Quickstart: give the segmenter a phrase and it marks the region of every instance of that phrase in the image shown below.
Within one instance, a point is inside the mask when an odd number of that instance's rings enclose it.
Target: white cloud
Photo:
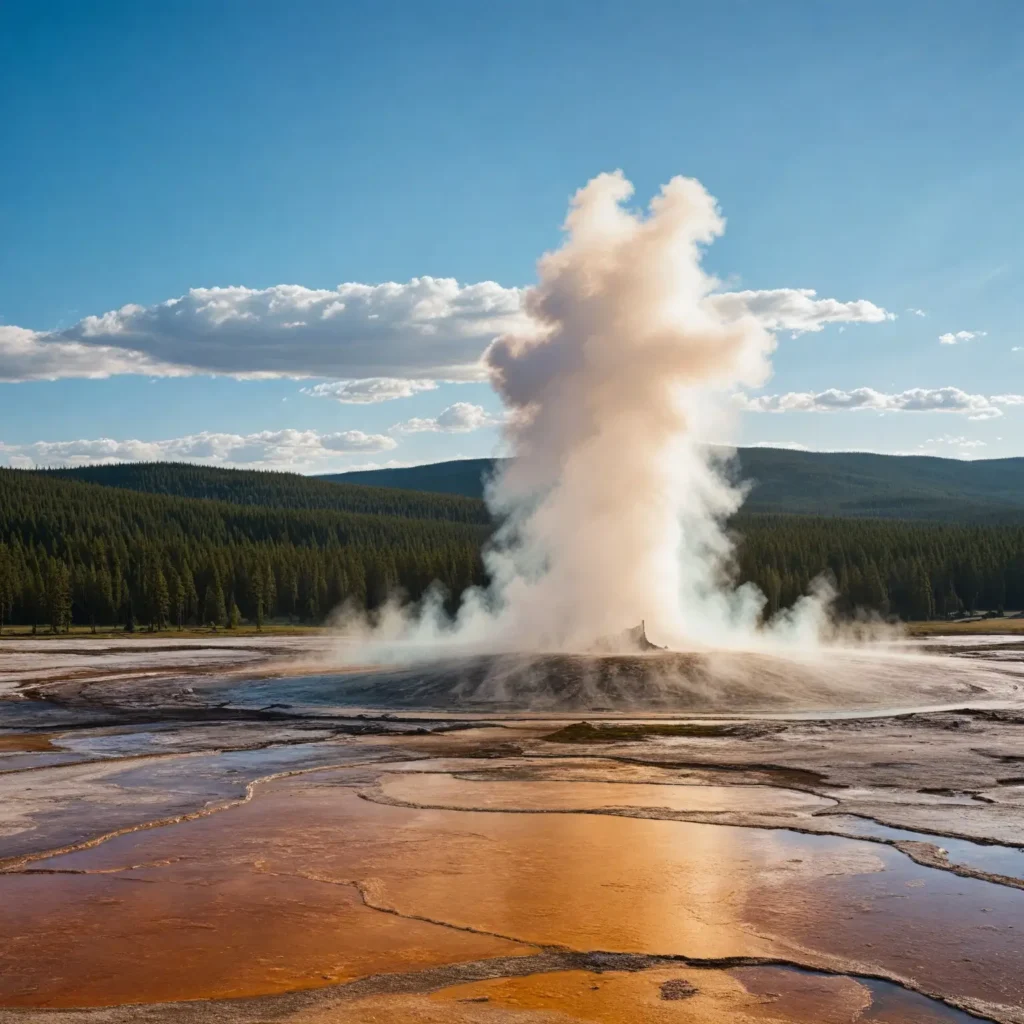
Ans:
[[[126,348],[89,344],[38,333],[18,327],[0,325],[0,381],[54,380],[67,377],[102,378],[117,374],[136,374],[156,376],[186,376],[190,371],[163,363],[143,353]]]
[[[456,433],[467,433],[481,428],[500,424],[503,420],[486,412],[482,406],[464,402],[457,402],[443,410],[436,418],[414,418],[395,425],[391,428],[393,432],[404,433],[431,432]]]
[[[1017,352],[1024,351],[1024,347],[1020,346],[1015,346],[1010,350],[1013,352]]]
[[[352,472],[384,469],[405,468],[422,464],[422,460],[418,461],[407,461],[395,459],[391,459],[383,461],[370,461],[358,463],[348,463],[339,471],[347,473]]]
[[[829,298],[818,299],[813,289],[782,289],[730,292],[711,296],[710,300],[719,311],[731,318],[751,314],[770,330],[790,330],[796,334],[821,331],[829,323],[876,323],[895,319],[895,315],[867,300],[844,302]]]
[[[810,447],[801,443],[793,441],[783,441],[779,442],[771,441],[759,441],[745,447],[780,449],[798,451],[812,451]]]
[[[238,466],[253,468],[309,469],[346,455],[378,453],[394,449],[398,445],[393,437],[354,430],[323,434],[310,430],[285,429],[243,435],[207,432],[177,438],[153,441],[101,439],[11,444],[0,443],[0,461],[21,468],[36,466],[70,466],[143,461],[185,461],[213,465]]]
[[[467,380],[483,378],[479,356],[494,336],[520,325],[520,292],[489,281],[464,286],[452,279],[421,277],[408,282],[373,285],[346,283],[334,289],[311,289],[296,285],[278,285],[263,290],[240,287],[195,288],[184,295],[152,306],[128,305],[100,316],[89,316],[67,330],[37,337],[40,343],[59,341],[136,350],[161,363],[168,362],[197,371],[238,376],[334,377],[347,380],[384,377]]]
[[[920,317],[924,317],[928,315],[925,310],[919,308],[909,307],[907,310],[907,312]]]
[[[925,444],[941,444],[965,449],[987,447],[987,442],[975,439],[971,439],[961,436],[954,436],[946,434],[935,438],[926,439]]]
[[[987,332],[983,331],[970,331],[962,330],[954,333],[949,332],[939,336],[939,343],[946,345],[954,345],[963,342],[967,342],[987,336]]]
[[[410,397],[416,393],[435,389],[439,386],[436,381],[385,377],[378,377],[359,380],[344,380],[321,383],[309,388],[301,388],[302,393],[314,397],[332,399],[341,403],[354,404],[370,404]]]
[[[204,373],[246,377],[334,378],[350,386],[332,397],[342,401],[385,400],[386,384],[375,399],[351,385],[356,381],[461,381],[485,379],[480,355],[498,335],[512,331],[522,334],[529,326],[520,313],[523,291],[488,281],[463,286],[451,278],[420,277],[404,283],[369,284],[347,283],[332,289],[312,289],[297,285],[279,285],[264,289],[239,287],[201,288],[151,306],[130,304],[55,332],[38,332],[16,327],[0,327],[0,380],[25,380],[64,377],[103,377],[126,372],[158,376]],[[819,331],[828,323],[879,322],[895,316],[865,299],[849,302],[820,298],[810,288],[717,293],[707,300],[729,316],[753,315],[771,330]]]
[[[914,388],[895,394],[886,394],[870,388],[860,388],[849,391],[830,389],[820,392],[794,392],[778,395],[755,396],[738,395],[736,400],[741,407],[748,411],[781,413],[786,412],[830,412],[850,410],[871,410],[883,412],[939,412],[963,414],[972,419],[994,418],[1002,415],[1001,405],[1014,405],[1024,403],[1024,396],[1016,395],[988,396],[967,393],[954,386],[935,389]]]

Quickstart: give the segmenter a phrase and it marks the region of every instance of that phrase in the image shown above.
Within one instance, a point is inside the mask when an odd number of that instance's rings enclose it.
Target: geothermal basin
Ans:
[[[0,1022],[235,1021],[357,1022],[796,1022],[1024,1020],[1024,641],[983,637],[791,657],[761,651],[602,656],[465,656],[399,665],[357,664],[323,635],[298,638],[0,640]]]

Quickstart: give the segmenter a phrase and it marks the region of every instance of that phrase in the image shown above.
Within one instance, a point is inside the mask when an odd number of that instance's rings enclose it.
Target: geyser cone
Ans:
[[[859,650],[841,649],[801,654],[730,651],[597,655],[547,654],[543,655],[505,654],[437,658],[403,666],[363,671],[294,685],[315,690],[317,703],[401,709],[579,712],[610,711],[630,713],[737,713],[891,709],[976,704],[1018,698],[1024,677],[1019,666],[920,655],[881,648]],[[289,701],[304,698],[286,691]]]

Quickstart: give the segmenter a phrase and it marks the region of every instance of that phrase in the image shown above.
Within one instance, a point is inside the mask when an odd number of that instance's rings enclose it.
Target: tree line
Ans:
[[[951,525],[891,520],[821,518],[781,515],[738,518],[735,524],[742,538],[738,550],[738,578],[754,582],[766,596],[768,615],[793,604],[817,576],[828,573],[838,593],[837,606],[840,613],[852,613],[859,608],[907,620],[925,620],[981,611],[1000,612],[1024,609],[1024,526]]]
[[[484,577],[480,551],[488,529],[471,522],[377,514],[272,507],[151,494],[64,480],[51,475],[0,469],[0,621],[59,630],[74,624],[159,628],[195,624],[230,625],[244,619],[259,624],[270,618],[315,623],[344,601],[363,608],[376,608],[390,593],[400,589],[415,601],[435,579],[455,596]]]
[[[13,470],[0,470],[0,621],[60,631],[72,624],[142,628],[283,620],[317,623],[343,602],[372,610],[396,590],[417,601],[435,579],[447,590],[452,610],[466,587],[487,583],[482,554],[490,530],[456,508],[453,519],[313,508],[285,508],[146,493]],[[974,611],[1024,608],[1024,527],[951,525],[885,520],[821,518],[782,515],[738,517],[732,525],[738,538],[735,581],[755,583],[767,597],[766,615],[792,604],[819,574],[829,573],[836,584],[840,612],[864,609],[913,621]]]

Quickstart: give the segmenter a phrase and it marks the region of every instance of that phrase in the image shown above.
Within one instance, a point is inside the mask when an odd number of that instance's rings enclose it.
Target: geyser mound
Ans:
[[[342,705],[376,708],[474,712],[594,712],[686,714],[861,710],[925,707],[1010,700],[1018,696],[1023,677],[1005,666],[892,651],[830,650],[826,658],[815,652],[802,656],[746,651],[660,652],[629,654],[499,654],[446,657],[414,664],[363,670],[330,678],[329,700]]]

